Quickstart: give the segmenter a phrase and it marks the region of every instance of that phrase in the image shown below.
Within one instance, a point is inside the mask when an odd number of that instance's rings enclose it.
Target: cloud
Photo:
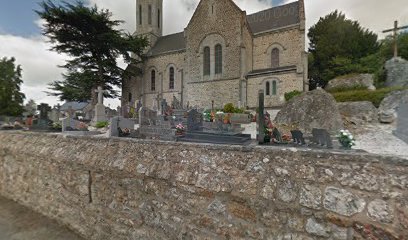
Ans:
[[[64,64],[65,56],[48,50],[50,46],[43,37],[27,38],[10,35],[0,35],[0,56],[9,58],[15,56],[17,64],[21,65],[23,71],[22,76],[24,82],[23,87],[23,91],[26,95],[27,99],[33,99],[37,102],[56,102],[56,100],[50,101],[52,98],[45,96],[47,95],[41,91],[47,91],[47,84],[51,83],[52,81],[61,79],[62,70],[56,66]]]

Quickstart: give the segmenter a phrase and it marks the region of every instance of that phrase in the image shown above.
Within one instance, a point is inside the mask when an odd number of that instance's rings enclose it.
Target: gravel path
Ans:
[[[32,211],[27,208],[0,196],[0,239],[3,240],[83,240],[83,239],[70,231],[66,228],[60,226],[55,222]]]

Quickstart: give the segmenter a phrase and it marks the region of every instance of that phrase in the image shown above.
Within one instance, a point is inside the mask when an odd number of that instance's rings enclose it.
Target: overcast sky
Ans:
[[[34,99],[38,104],[44,102],[52,105],[57,103],[57,98],[48,96],[43,92],[47,90],[47,84],[55,80],[60,80],[62,70],[56,66],[63,64],[65,56],[49,51],[50,46],[40,32],[38,17],[33,10],[38,8],[38,0],[0,0],[0,58],[14,56],[18,64],[22,65],[24,83],[22,89],[28,99]],[[391,0],[387,1],[379,0],[305,0],[307,28],[315,24],[320,18],[337,9],[345,13],[348,18],[359,21],[361,25],[377,33],[382,37],[381,31],[392,27],[394,20],[398,20],[401,24],[408,25],[408,6],[405,0]],[[182,31],[190,19],[199,0],[164,0],[164,34]],[[122,28],[130,32],[135,32],[136,13],[136,0],[85,0],[90,4],[96,4],[100,7],[110,9],[113,13],[114,19],[125,20]],[[246,10],[248,14],[281,4],[292,2],[294,0],[234,0],[241,9]],[[115,108],[119,104],[119,100],[108,100],[105,102]],[[71,3],[75,0],[66,0]]]

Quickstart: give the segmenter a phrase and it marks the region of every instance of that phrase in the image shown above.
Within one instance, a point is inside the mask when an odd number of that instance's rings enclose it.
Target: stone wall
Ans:
[[[401,159],[366,154],[329,152],[282,148],[216,146],[139,140],[98,139],[27,133],[0,132],[0,194],[17,201],[49,217],[56,219],[81,234],[87,239],[288,239],[408,239],[408,163]]]

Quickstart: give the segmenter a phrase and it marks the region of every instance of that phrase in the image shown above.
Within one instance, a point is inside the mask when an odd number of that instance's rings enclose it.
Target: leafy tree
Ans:
[[[24,107],[24,110],[27,115],[35,115],[37,110],[37,105],[33,99],[30,99]]]
[[[147,39],[134,36],[121,30],[116,30],[122,21],[111,20],[112,15],[109,11],[104,9],[100,10],[96,6],[90,7],[85,6],[83,2],[79,1],[74,4],[64,2],[60,5],[55,5],[52,1],[48,0],[41,3],[42,11],[36,11],[39,16],[46,22],[44,26],[43,34],[48,37],[53,45],[52,49],[58,52],[67,54],[70,58],[64,66],[69,71],[63,76],[64,80],[54,82],[49,88],[55,92],[51,94],[59,96],[61,100],[91,100],[95,104],[97,100],[95,90],[99,85],[108,91],[106,97],[115,97],[119,94],[114,90],[113,86],[121,86],[121,80],[125,71],[117,66],[117,59],[121,56],[126,62],[136,66],[143,58],[143,51],[148,43]],[[137,57],[131,57],[132,52]]]
[[[15,66],[15,58],[8,59],[4,57],[5,58],[0,59],[0,115],[16,116],[20,116],[23,112],[23,103],[25,96],[21,91],[20,86],[23,82],[21,78],[22,76],[21,74],[22,70],[20,65]]]
[[[377,52],[379,48],[377,40],[377,35],[370,31],[361,27],[357,21],[346,19],[345,15],[337,10],[322,18],[313,26],[309,30],[308,36],[310,41],[309,54],[309,77],[312,83],[324,85],[330,80],[337,76],[355,72],[367,72],[361,65],[359,60]]]

